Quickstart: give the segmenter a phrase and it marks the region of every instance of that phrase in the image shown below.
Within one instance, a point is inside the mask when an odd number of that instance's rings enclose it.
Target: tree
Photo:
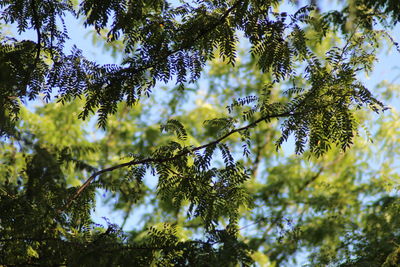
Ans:
[[[341,2],[339,10],[324,11],[324,6],[290,6],[282,1],[196,1],[178,4],[166,1],[69,1],[1,0],[3,24],[15,24],[19,32],[34,30],[37,40],[19,40],[5,33],[1,34],[0,125],[3,139],[1,153],[0,264],[6,266],[150,266],[195,266],[276,265],[295,264],[300,252],[311,251],[307,261],[312,265],[336,264],[346,266],[396,266],[399,262],[398,197],[394,194],[398,182],[394,159],[397,154],[398,118],[395,112],[372,125],[372,112],[382,114],[398,89],[395,85],[382,85],[388,92],[377,97],[363,84],[360,74],[371,72],[379,50],[384,44],[400,48],[387,31],[399,21],[400,8],[395,0],[377,1],[364,0]],[[64,24],[67,13],[77,19],[83,19],[85,27],[93,29],[97,37],[106,39],[104,46],[123,56],[121,63],[101,65],[84,57],[84,52],[74,45],[70,53],[63,48],[69,36]],[[106,190],[105,201],[114,200],[113,209],[123,211],[126,217],[140,215],[142,224],[128,232],[109,222],[105,226],[93,222],[91,215],[99,188]],[[292,137],[296,155],[286,157],[279,148]],[[32,110],[22,104],[41,98],[44,103]],[[92,119],[96,120],[102,133],[90,137]],[[385,158],[385,165],[378,169],[368,158]],[[197,94],[205,84],[208,88],[205,95]],[[154,187],[148,181],[155,178],[158,186]],[[381,150],[382,144],[393,149]],[[375,143],[364,144],[371,137]],[[358,131],[363,127],[374,131]]]

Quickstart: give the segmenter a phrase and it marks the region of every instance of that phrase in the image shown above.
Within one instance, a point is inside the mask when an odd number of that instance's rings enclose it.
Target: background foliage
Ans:
[[[371,73],[381,49],[399,51],[399,46],[388,31],[400,21],[398,0],[368,1],[338,1],[330,11],[324,3],[246,0],[170,2],[166,1],[69,1],[1,0],[0,71],[0,133],[2,137],[0,161],[0,265],[7,266],[153,266],[293,266],[305,261],[311,266],[397,266],[400,262],[398,172],[399,115],[395,108],[399,90],[398,85],[384,81],[376,88],[367,88],[364,77]],[[65,20],[79,19],[92,33],[93,41],[112,53],[119,63],[102,65],[85,57],[85,52],[74,46],[69,52],[65,45],[70,37]],[[113,210],[122,212],[122,225],[94,222],[92,214],[97,201],[102,201]],[[33,31],[36,39],[22,40],[6,30],[10,24],[20,32]],[[293,154],[281,147],[293,147]]]

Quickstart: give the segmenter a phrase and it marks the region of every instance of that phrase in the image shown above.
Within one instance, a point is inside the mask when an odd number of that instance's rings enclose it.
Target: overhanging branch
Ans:
[[[77,190],[72,197],[70,197],[63,209],[59,210],[59,213],[66,209],[69,208],[73,201],[77,199],[82,193],[91,183],[96,177],[104,173],[110,172],[118,169],[130,166],[146,164],[153,163],[162,163],[175,160],[186,155],[206,148],[210,146],[216,145],[235,133],[237,133],[254,127],[261,122],[267,120],[275,118],[286,117],[290,115],[300,115],[289,111],[287,112],[264,116],[247,125],[233,130],[227,133],[221,137],[213,141],[203,145],[195,147],[191,149],[182,151],[174,156],[163,158],[148,158],[140,160],[134,160],[103,169],[93,173]]]

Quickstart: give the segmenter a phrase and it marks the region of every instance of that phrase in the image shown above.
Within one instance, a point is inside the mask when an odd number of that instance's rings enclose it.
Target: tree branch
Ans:
[[[31,4],[33,23],[35,25],[33,25],[36,31],[37,37],[37,43],[36,47],[37,47],[36,55],[34,65],[35,68],[39,60],[41,49],[42,36],[40,30],[40,23],[38,13],[37,13],[35,0],[31,0]]]
[[[70,197],[63,209],[59,210],[59,213],[66,209],[68,209],[75,199],[77,199],[82,193],[91,183],[96,177],[104,173],[110,172],[118,169],[130,166],[145,164],[154,163],[162,163],[174,160],[186,155],[206,148],[212,146],[216,145],[235,133],[237,133],[254,127],[261,122],[270,119],[275,118],[286,117],[290,115],[300,115],[289,111],[283,113],[271,115],[267,115],[262,117],[247,125],[233,130],[227,133],[221,137],[213,141],[208,143],[191,149],[185,150],[173,156],[165,158],[148,158],[140,160],[134,160],[103,169],[93,173],[77,190],[74,195]]]
[[[146,65],[136,69],[132,69],[132,67],[130,67],[120,70],[120,72],[130,74],[135,74],[140,72],[151,68],[156,66],[158,61],[159,62],[165,61],[169,57],[181,51],[189,48],[194,45],[194,43],[211,31],[213,30],[217,27],[222,24],[232,11],[239,6],[240,3],[242,3],[242,0],[238,0],[228,9],[226,10],[218,21],[208,27],[203,29],[193,38],[191,42],[187,43],[187,44],[170,51],[170,52],[160,58],[156,59],[155,63]]]
[[[36,53],[34,61],[30,64],[29,65],[30,70],[28,70],[28,72],[24,78],[24,87],[27,88],[29,84],[32,74],[35,70],[37,65],[38,65],[40,58],[41,49],[42,35],[40,31],[40,22],[38,14],[36,8],[37,8],[35,0],[31,0],[30,5],[30,7],[32,11],[32,25],[36,32],[37,38],[36,49]]]

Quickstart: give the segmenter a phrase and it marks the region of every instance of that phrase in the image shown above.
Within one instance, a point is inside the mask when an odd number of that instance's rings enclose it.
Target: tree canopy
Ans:
[[[342,0],[328,7],[323,1],[243,0],[222,1],[216,0],[179,1],[157,0],[0,0],[1,13],[0,40],[0,266],[295,266],[301,262],[311,266],[400,266],[399,167],[395,160],[399,153],[400,119],[395,107],[390,107],[400,91],[395,82],[382,81],[376,88],[368,88],[364,77],[372,72],[382,50],[400,53],[400,46],[389,32],[400,20],[399,0]],[[106,53],[111,51],[117,63],[101,64],[87,57],[87,52],[75,44],[70,50],[67,44],[74,35],[67,25],[70,20],[79,20],[93,37],[93,47],[99,44]],[[117,226],[105,217],[103,224],[94,220],[93,213],[98,201],[123,215],[122,224]],[[293,155],[283,151],[285,146],[293,147]],[[19,38],[28,31],[33,38]]]

